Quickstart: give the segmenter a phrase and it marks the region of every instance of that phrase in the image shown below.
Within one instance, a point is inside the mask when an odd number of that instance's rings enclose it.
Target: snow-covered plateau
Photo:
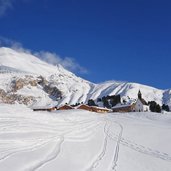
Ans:
[[[23,105],[18,105],[0,104],[0,170],[3,171],[113,171],[171,171],[171,114],[143,113],[117,113],[99,114],[82,110],[77,110],[46,112],[35,112]]]

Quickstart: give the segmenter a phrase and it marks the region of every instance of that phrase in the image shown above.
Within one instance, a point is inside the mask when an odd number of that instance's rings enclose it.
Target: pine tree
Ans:
[[[157,113],[161,113],[161,108],[159,104],[157,104],[155,108],[155,110]]]
[[[162,109],[169,112],[170,110],[168,105],[163,104],[162,107]]]
[[[155,101],[152,101],[148,102],[148,103],[150,107],[151,112],[156,112],[160,113],[161,112],[161,108],[159,104],[158,105]]]
[[[94,101],[93,99],[89,99],[88,102],[88,106],[97,106]]]
[[[101,102],[103,100],[101,98],[97,98],[97,102]]]
[[[107,97],[103,96],[105,97],[102,97],[103,106],[107,108],[111,108],[108,101]]]

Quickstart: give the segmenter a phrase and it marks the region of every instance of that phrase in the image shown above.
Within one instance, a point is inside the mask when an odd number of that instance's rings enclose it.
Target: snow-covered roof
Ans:
[[[91,107],[103,110],[111,110],[109,109],[104,107],[94,106],[89,106]]]
[[[113,109],[122,108],[129,107],[133,104],[118,104],[115,106],[111,108]]]
[[[104,110],[110,110],[110,109],[102,107],[96,106],[90,106],[85,104],[81,104],[78,106],[75,107],[78,108],[81,106],[85,106],[90,108],[94,108]]]

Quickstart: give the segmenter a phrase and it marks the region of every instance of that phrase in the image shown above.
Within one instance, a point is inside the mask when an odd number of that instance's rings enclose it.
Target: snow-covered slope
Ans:
[[[46,84],[50,87],[55,87],[62,93],[62,98],[58,101],[46,92],[44,90],[38,83],[34,86],[27,84],[22,87],[15,92],[17,94],[21,94],[24,96],[31,96],[35,97],[34,102],[32,100],[31,104],[38,105],[43,105],[56,104],[60,105],[65,103],[74,104],[78,102],[85,102],[89,99],[96,99],[103,96],[120,94],[123,96],[133,98],[137,98],[137,94],[140,89],[143,97],[146,101],[154,100],[160,104],[165,103],[171,105],[171,90],[161,90],[151,87],[135,83],[111,81],[99,84],[95,84],[85,80],[66,70],[60,65],[54,66],[43,61],[31,54],[14,50],[9,48],[0,48],[0,89],[1,89],[8,93],[11,93],[11,86],[14,81],[21,78],[27,80],[31,76],[31,80],[38,82],[38,78],[40,75],[46,80]]]
[[[49,64],[41,60],[35,56],[25,52],[16,51],[12,49],[3,47],[1,48],[0,49],[0,64],[1,68],[3,66],[10,67],[17,70],[30,73],[33,74],[43,75],[46,76],[51,75],[56,73],[60,73],[62,69],[62,72],[68,75],[72,75],[73,74],[66,70],[65,70],[60,66],[56,66],[58,67]]]
[[[6,105],[0,104],[0,170],[3,171],[170,171],[171,165],[171,115],[169,114],[163,115],[155,113],[145,113],[137,112],[120,114],[122,113],[111,113],[103,115],[81,110],[60,111],[48,112],[34,112],[25,106],[17,105]]]

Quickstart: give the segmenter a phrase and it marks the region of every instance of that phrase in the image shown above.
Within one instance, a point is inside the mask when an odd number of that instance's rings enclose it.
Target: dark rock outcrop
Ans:
[[[26,86],[36,87],[37,86],[41,86],[44,91],[48,94],[50,98],[53,98],[53,100],[58,100],[56,99],[61,98],[62,94],[56,86],[49,83],[46,79],[41,76],[40,76],[36,78],[32,76],[26,76],[22,78],[19,78],[13,77],[12,81],[8,84],[10,84],[10,88],[9,88],[8,92],[6,92],[2,89],[0,89],[0,102],[5,103],[12,104],[17,103],[26,105],[33,104],[35,101],[36,103],[36,97],[32,96],[20,95],[22,94],[17,93],[17,91],[25,87]]]
[[[0,102],[2,103],[13,104],[17,103],[27,105],[31,104],[36,101],[36,98],[32,96],[25,96],[18,94],[10,93],[6,93],[4,90],[0,89]]]

